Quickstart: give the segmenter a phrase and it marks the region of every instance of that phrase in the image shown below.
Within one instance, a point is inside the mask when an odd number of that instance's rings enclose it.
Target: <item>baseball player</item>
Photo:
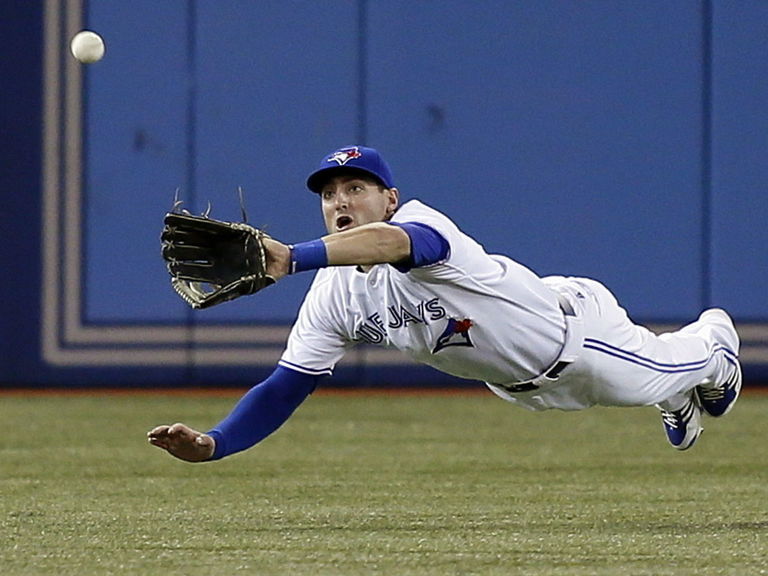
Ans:
[[[318,195],[328,235],[291,246],[266,238],[267,270],[273,280],[312,269],[317,271],[275,371],[245,394],[227,417],[205,434],[181,424],[157,427],[148,433],[149,442],[186,461],[216,460],[251,447],[277,429],[332,370],[348,349],[360,343],[395,347],[418,361],[455,376],[483,381],[499,397],[530,410],[578,410],[593,406],[658,406],[669,443],[681,451],[691,447],[702,432],[702,413],[717,418],[729,412],[740,394],[742,379],[738,357],[739,339],[731,318],[722,309],[708,309],[694,322],[677,331],[659,335],[633,323],[608,289],[592,279],[559,276],[542,278],[507,256],[489,254],[445,215],[416,199],[402,203],[388,164],[375,149],[352,145],[327,154],[307,180],[308,188]]]

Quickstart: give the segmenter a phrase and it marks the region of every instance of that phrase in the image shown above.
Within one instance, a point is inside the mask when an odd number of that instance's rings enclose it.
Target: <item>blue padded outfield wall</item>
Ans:
[[[275,363],[312,275],[295,276],[261,294],[203,312],[192,312],[172,292],[159,251],[160,226],[177,188],[190,209],[201,212],[210,200],[214,216],[238,220],[237,186],[244,187],[250,222],[291,243],[324,233],[317,199],[303,188],[305,176],[326,152],[343,144],[366,143],[384,151],[404,198],[416,197],[445,211],[491,251],[507,253],[541,274],[588,275],[607,283],[636,320],[664,330],[694,319],[705,306],[724,306],[734,315],[744,339],[743,357],[750,382],[764,381],[768,373],[768,3],[762,0],[571,0],[469,1],[343,0],[327,1],[49,0],[38,2],[2,2],[2,209],[4,289],[0,365],[1,386],[127,386],[250,385],[269,373]],[[443,385],[455,382],[383,348],[359,348],[338,367],[336,383],[344,385]],[[108,43],[103,62],[82,66],[68,52],[69,39],[83,27],[98,31]]]

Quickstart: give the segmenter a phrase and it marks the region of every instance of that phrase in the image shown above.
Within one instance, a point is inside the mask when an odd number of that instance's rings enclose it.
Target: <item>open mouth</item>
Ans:
[[[336,218],[336,229],[339,231],[343,230],[351,226],[353,221],[351,217],[347,215],[343,215]]]

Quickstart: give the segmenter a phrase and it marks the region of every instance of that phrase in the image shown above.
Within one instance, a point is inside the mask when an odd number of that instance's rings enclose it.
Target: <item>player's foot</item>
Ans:
[[[679,450],[685,450],[691,447],[695,442],[703,430],[700,423],[701,417],[701,411],[692,397],[679,410],[661,410],[662,419],[667,437],[671,445]]]
[[[738,398],[742,387],[742,376],[741,367],[737,358],[739,345],[739,338],[730,316],[724,311],[720,309],[710,309],[701,314],[700,320],[714,323],[720,328],[717,333],[719,342],[723,347],[722,351],[728,364],[732,367],[724,381],[713,384],[709,383],[701,384],[695,389],[702,409],[706,414],[715,417],[722,417],[730,411]]]
[[[728,379],[724,382],[714,386],[706,385],[701,385],[696,388],[696,392],[703,411],[707,414],[713,417],[721,417],[728,413],[733,407],[739,396],[742,386],[742,377],[741,368],[738,360],[734,359],[734,368]]]

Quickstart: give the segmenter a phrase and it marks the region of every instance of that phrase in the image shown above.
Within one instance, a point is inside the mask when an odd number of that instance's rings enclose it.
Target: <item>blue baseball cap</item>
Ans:
[[[326,181],[338,172],[353,172],[357,171],[376,178],[387,188],[394,188],[392,173],[388,165],[376,149],[363,146],[348,146],[336,150],[326,156],[321,160],[318,168],[307,179],[307,186],[312,192],[319,193]]]

